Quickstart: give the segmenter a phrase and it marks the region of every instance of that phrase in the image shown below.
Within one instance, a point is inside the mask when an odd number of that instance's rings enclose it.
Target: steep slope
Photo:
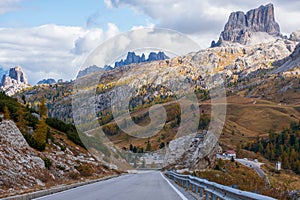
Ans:
[[[11,193],[16,190],[20,190],[32,187],[41,186],[45,184],[39,179],[42,179],[49,175],[45,167],[44,162],[41,158],[37,156],[35,151],[29,147],[27,143],[19,130],[16,126],[13,121],[4,121],[0,123],[0,156],[1,160],[0,171],[1,176],[0,193],[0,197],[4,194],[10,189]]]
[[[76,182],[83,181],[88,178],[93,179],[113,174],[119,174],[118,169],[128,169],[128,167],[123,159],[110,149],[101,147],[103,151],[99,150],[100,141],[94,142],[91,150],[96,153],[92,155],[81,142],[75,127],[64,123],[58,120],[47,118],[43,124],[36,111],[20,104],[17,100],[5,95],[4,93],[0,93],[0,173],[1,177],[0,184],[0,197],[20,193],[31,192],[35,190],[43,189],[62,184],[68,184]],[[45,145],[41,149],[40,141]],[[117,163],[117,166],[111,163]]]
[[[57,185],[82,181],[87,178],[96,178],[119,173],[116,171],[111,169],[107,166],[105,166],[84,149],[71,143],[64,137],[59,133],[54,134],[55,130],[51,130],[51,132],[55,138],[47,147],[46,151],[40,152],[30,147],[13,121],[5,121],[0,122],[0,173],[1,177],[0,188],[0,197],[17,194],[24,193],[47,188]]]

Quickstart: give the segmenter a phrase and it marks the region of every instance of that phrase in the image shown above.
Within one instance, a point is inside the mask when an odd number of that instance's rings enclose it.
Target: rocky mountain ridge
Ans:
[[[55,84],[56,82],[54,79],[50,78],[49,79],[45,79],[41,80],[37,83],[38,85],[43,84]]]
[[[251,43],[251,40],[256,37],[256,40],[269,40],[273,38],[271,37],[276,37],[280,36],[280,29],[279,24],[275,21],[275,17],[274,8],[273,4],[269,4],[263,7],[263,5],[256,9],[251,10],[246,13],[240,11],[231,13],[222,33],[221,34],[218,42],[213,41],[210,47],[223,46],[229,43],[238,43],[244,45]],[[257,42],[263,42],[261,41],[254,41]]]
[[[93,65],[87,68],[80,71],[79,72],[77,76],[77,78],[96,72],[100,71],[104,71],[111,70],[115,68],[121,67],[132,64],[136,64],[141,63],[168,59],[169,57],[164,54],[166,53],[159,51],[161,52],[155,53],[157,52],[150,52],[148,57],[147,60],[144,53],[140,56],[135,54],[135,52],[128,52],[127,55],[126,59],[121,59],[120,61],[116,61],[113,67],[109,65],[105,65],[103,68],[96,66],[98,65]]]

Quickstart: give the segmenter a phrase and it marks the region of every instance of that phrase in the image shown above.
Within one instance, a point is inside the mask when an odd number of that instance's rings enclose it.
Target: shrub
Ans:
[[[92,176],[92,175],[94,172],[94,170],[90,165],[86,164],[82,164],[80,165],[75,167],[79,172],[81,176],[88,177],[88,176]]]
[[[47,169],[50,169],[52,165],[52,161],[48,158],[47,157],[43,158],[45,166]]]
[[[70,178],[76,180],[79,178],[79,173],[74,172],[70,172],[69,175]]]
[[[27,142],[29,146],[35,149],[40,151],[44,151],[46,146],[46,143],[39,144],[34,138],[31,134],[24,134],[24,137]]]
[[[65,167],[61,165],[56,165],[56,168],[63,171],[64,169],[65,171]]]

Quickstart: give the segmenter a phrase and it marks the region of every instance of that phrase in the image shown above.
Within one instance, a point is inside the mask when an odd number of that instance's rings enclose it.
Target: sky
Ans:
[[[300,0],[284,0],[262,1],[254,0],[249,1],[237,0],[184,0],[98,0],[0,0],[0,64],[5,70],[18,65],[22,66],[30,83],[34,84],[43,78],[49,78],[69,80],[75,78],[80,68],[92,50],[108,39],[121,33],[144,27],[154,27],[171,29],[183,33],[198,43],[200,48],[207,48],[212,40],[217,40],[231,12],[240,10],[245,12],[251,9],[270,3],[274,3],[276,20],[280,25],[282,33],[288,35],[292,32],[300,29],[299,19],[300,15]]]

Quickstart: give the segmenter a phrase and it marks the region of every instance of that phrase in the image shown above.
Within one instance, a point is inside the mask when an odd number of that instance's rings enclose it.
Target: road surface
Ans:
[[[262,179],[265,175],[264,171],[260,168],[261,163],[256,163],[253,161],[242,159],[234,159],[238,162],[255,170]]]
[[[140,172],[136,174],[130,174],[107,180],[83,186],[69,190],[39,198],[38,200],[102,200],[187,200],[191,198],[186,196],[187,194],[183,195],[177,188],[179,188],[173,185],[158,171],[147,171],[145,172]]]

